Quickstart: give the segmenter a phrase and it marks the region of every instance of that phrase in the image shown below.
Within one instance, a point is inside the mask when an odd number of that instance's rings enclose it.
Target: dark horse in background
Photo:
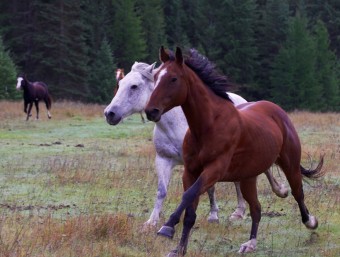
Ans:
[[[46,105],[48,118],[50,119],[51,117],[50,111],[51,107],[51,98],[49,94],[48,89],[46,84],[42,82],[31,82],[27,80],[26,76],[21,76],[17,78],[17,87],[16,85],[17,90],[23,90],[24,104],[24,112],[27,113],[26,121],[29,121],[28,120],[31,115],[31,110],[34,102],[36,109],[36,119],[39,119],[39,101],[43,100],[44,101]]]

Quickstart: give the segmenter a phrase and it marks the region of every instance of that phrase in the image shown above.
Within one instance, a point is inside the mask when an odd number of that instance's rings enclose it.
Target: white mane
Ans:
[[[139,62],[135,62],[132,67],[131,70],[132,71],[138,72],[142,75],[149,80],[154,81],[154,77],[153,76],[152,71],[156,63],[153,63],[151,67],[153,68],[150,71],[150,65],[145,63]]]

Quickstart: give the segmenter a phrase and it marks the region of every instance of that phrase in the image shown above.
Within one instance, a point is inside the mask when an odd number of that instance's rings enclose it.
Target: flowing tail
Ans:
[[[319,163],[315,169],[306,169],[300,165],[300,170],[302,175],[310,179],[317,179],[325,175],[326,171],[322,169],[324,159],[324,155],[322,156],[321,157]]]

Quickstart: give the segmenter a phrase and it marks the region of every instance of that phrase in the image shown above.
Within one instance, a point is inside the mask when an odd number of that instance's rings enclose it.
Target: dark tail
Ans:
[[[306,169],[300,165],[300,170],[303,176],[304,176],[310,179],[317,179],[325,175],[325,170],[322,170],[323,163],[324,159],[324,155],[320,157],[320,159],[319,163],[315,169]]]

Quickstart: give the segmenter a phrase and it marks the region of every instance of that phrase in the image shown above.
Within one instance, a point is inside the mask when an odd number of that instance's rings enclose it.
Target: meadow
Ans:
[[[55,102],[52,107],[52,119],[48,121],[45,109],[41,104],[39,122],[32,118],[26,123],[22,102],[0,101],[0,257],[25,256],[76,256],[154,257],[163,256],[175,247],[180,237],[181,225],[178,225],[174,240],[157,237],[155,232],[169,216],[181,199],[182,191],[181,175],[183,167],[176,168],[169,186],[169,192],[164,205],[161,222],[156,228],[146,232],[140,229],[151,213],[157,186],[157,177],[154,170],[154,160],[155,154],[152,142],[153,122],[142,123],[139,115],[132,116],[117,126],[109,126],[102,115],[105,106],[68,102]],[[340,113],[313,113],[298,111],[289,114],[300,136],[303,153],[303,165],[308,168],[316,163],[321,155],[325,154],[324,168],[327,174],[318,181],[304,181],[305,199],[310,212],[319,219],[319,228],[314,231],[307,230],[301,222],[298,207],[290,193],[287,199],[278,198],[271,190],[268,182],[263,174],[258,177],[259,198],[262,205],[262,218],[259,229],[257,250],[248,256],[340,256]],[[251,222],[249,213],[243,221],[231,222],[227,219],[236,205],[236,196],[233,183],[219,183],[216,190],[220,213],[220,224],[211,224],[206,221],[209,205],[207,195],[202,195],[197,218],[189,245],[187,257],[217,256],[241,256],[237,252],[241,244],[248,240]],[[283,183],[288,184],[283,174],[274,167],[274,175]]]

